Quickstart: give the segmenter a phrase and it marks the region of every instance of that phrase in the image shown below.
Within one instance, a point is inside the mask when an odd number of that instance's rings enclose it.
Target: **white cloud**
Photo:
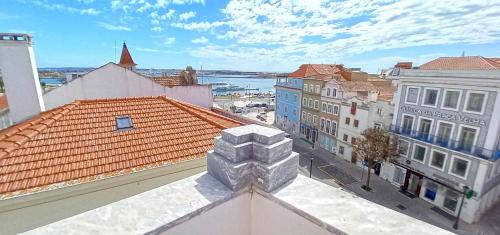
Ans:
[[[164,39],[163,43],[165,46],[169,46],[175,42],[175,37],[168,37]]]
[[[62,4],[50,3],[49,3],[45,1],[40,1],[36,0],[38,1],[32,1],[33,4],[44,8],[50,10],[55,10],[84,15],[88,15],[92,16],[97,15],[101,13],[102,12],[93,8],[79,9],[80,8],[70,7]]]
[[[204,31],[212,29],[227,24],[226,22],[218,21],[212,22],[208,22],[204,21],[206,22],[200,22],[182,23],[178,22],[176,23],[172,23],[171,26],[188,30],[195,30]]]
[[[135,48],[135,50],[143,52],[155,52],[153,53],[161,52],[160,50],[149,48]]]
[[[164,29],[162,27],[158,26],[154,27],[151,29],[151,30],[155,32],[162,32]]]
[[[204,44],[208,43],[208,39],[206,37],[202,36],[203,37],[196,38],[190,41],[193,43],[198,44]]]
[[[179,15],[179,20],[182,21],[186,21],[191,18],[196,16],[196,12],[190,11],[189,12],[185,12]]]
[[[192,51],[193,57],[236,58],[254,61],[257,66],[265,65],[270,55],[277,63],[304,63],[311,59],[318,62],[331,63],[356,54],[379,50],[432,45],[444,45],[458,43],[472,44],[498,42],[500,38],[500,28],[497,21],[500,16],[500,2],[475,0],[465,1],[443,0],[437,1],[405,0],[401,1],[389,0],[348,0],[339,2],[326,0],[310,1],[296,1],[258,0],[254,1],[231,0],[222,11],[225,16],[222,20],[184,23],[178,22],[170,26],[191,30],[209,30],[220,39],[224,39],[228,42],[236,42],[237,46],[228,50],[228,46],[214,45],[207,45]]]
[[[131,31],[132,29],[126,26],[118,25],[114,25],[102,22],[97,25],[101,27],[102,27],[110,31]]]
[[[172,3],[178,5],[191,4],[196,3],[204,5],[205,3],[205,1],[203,0],[173,0]]]

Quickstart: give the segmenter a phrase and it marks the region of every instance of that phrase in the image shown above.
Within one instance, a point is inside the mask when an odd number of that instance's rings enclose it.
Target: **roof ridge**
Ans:
[[[151,99],[155,99],[159,97],[157,96],[135,96],[133,97],[125,97],[107,98],[92,99],[80,100],[75,100],[78,102],[82,104],[88,104],[105,102],[110,101],[125,101],[132,100]]]
[[[233,120],[221,115],[203,109],[191,104],[187,104],[187,103],[163,96],[159,96],[159,99],[160,98],[181,109],[205,121],[209,122],[209,123],[218,127],[222,129],[226,129],[228,127],[223,126],[223,125],[208,119],[204,117],[197,113],[193,112],[193,111],[188,109],[187,107],[192,108],[205,113],[205,114],[213,116],[224,119],[225,120],[234,122],[240,124],[244,125],[243,123]]]
[[[482,60],[484,60],[491,68],[496,69],[498,68],[496,67],[491,63],[499,64],[500,66],[500,64],[494,61],[489,59],[490,58],[486,58],[482,56],[480,56]]]

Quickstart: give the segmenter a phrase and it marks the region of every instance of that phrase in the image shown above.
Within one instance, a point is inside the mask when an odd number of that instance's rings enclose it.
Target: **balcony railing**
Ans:
[[[400,126],[390,125],[390,131],[394,133],[409,137],[422,141],[453,150],[464,153],[473,155],[480,158],[494,161],[500,159],[500,149],[495,150],[487,149],[460,141],[452,140],[448,138],[444,138],[440,136],[431,135],[430,133],[421,132],[404,128]]]

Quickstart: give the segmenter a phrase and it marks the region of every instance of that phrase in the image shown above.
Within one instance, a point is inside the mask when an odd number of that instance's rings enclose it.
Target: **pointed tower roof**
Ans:
[[[134,66],[138,64],[135,64],[129,52],[125,42],[124,41],[119,64],[120,65],[123,67],[125,67]]]

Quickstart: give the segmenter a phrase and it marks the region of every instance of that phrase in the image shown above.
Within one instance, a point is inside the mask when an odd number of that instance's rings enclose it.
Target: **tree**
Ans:
[[[377,163],[385,161],[389,161],[397,156],[397,148],[395,142],[391,138],[388,132],[380,128],[370,128],[363,131],[361,138],[357,139],[353,146],[353,154],[354,154],[364,160],[367,165],[368,170],[366,182],[362,187],[368,191],[372,189],[369,186],[370,180],[371,170],[375,165]]]

